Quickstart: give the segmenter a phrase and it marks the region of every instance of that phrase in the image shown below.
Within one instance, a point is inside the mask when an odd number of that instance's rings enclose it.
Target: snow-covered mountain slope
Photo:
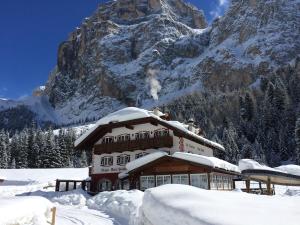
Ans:
[[[35,118],[39,121],[50,121],[54,123],[58,123],[62,121],[58,118],[56,113],[54,109],[51,105],[47,96],[29,96],[18,100],[0,99],[0,111],[3,111],[19,107],[19,106],[23,106],[27,108],[30,111],[35,114]]]
[[[82,25],[71,34],[68,40],[62,43],[59,48],[58,63],[46,85],[46,92],[58,115],[66,121],[78,120],[87,117],[99,117],[124,106],[138,105],[146,108],[158,104],[166,104],[175,98],[202,90],[219,90],[224,91],[240,89],[255,83],[260,76],[264,76],[293,61],[299,55],[300,41],[298,37],[300,24],[299,5],[299,0],[277,0],[233,1],[227,13],[222,17],[214,21],[211,26],[206,27],[206,22],[202,12],[180,0],[140,0],[136,1],[130,0],[122,1],[118,0],[102,4],[90,18],[86,18]]]
[[[44,90],[38,92],[38,96],[20,102],[0,100],[0,110],[23,104],[27,105],[42,120],[48,120],[59,123],[67,123],[85,119],[99,118],[122,107],[135,105],[150,108],[156,105],[168,104],[176,98],[200,91],[207,90],[219,90],[224,91],[240,89],[251,85],[267,74],[272,73],[282,66],[294,62],[300,51],[299,29],[300,25],[299,0],[241,1],[233,0],[226,14],[222,17],[216,20],[208,28],[203,12],[181,0],[128,0],[124,1],[118,0],[101,4],[92,16],[85,19],[81,26],[71,33],[68,40],[59,45],[58,58],[58,63],[52,72]],[[47,95],[51,104],[48,104],[46,99],[40,95]]]

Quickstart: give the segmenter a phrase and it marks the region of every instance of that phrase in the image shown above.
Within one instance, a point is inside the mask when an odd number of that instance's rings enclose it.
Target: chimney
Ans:
[[[159,108],[160,107],[155,107],[153,110],[154,115],[159,116],[161,116],[162,113],[161,112]]]
[[[195,130],[194,123],[194,119],[192,118],[191,117],[188,121],[188,130],[192,132],[196,131]]]

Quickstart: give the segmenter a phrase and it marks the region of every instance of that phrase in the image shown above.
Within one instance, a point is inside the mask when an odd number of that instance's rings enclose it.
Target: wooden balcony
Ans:
[[[173,137],[171,136],[163,136],[159,137],[155,137],[146,139],[133,140],[120,142],[107,143],[99,144],[94,146],[94,154],[99,155],[105,153],[119,152],[130,151],[138,150],[153,149],[167,147],[169,148],[173,146]]]

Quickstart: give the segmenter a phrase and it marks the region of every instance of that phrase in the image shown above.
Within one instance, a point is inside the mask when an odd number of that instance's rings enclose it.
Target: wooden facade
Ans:
[[[165,156],[161,158],[149,163],[129,172],[127,177],[123,178],[122,181],[129,182],[130,189],[138,189],[142,190],[140,182],[142,176],[154,176],[155,186],[157,186],[156,180],[157,176],[164,175],[170,175],[171,179],[170,183],[174,183],[173,179],[174,175],[188,175],[188,185],[192,185],[191,180],[191,175],[198,174],[203,174],[207,175],[207,189],[224,190],[224,186],[217,185],[214,189],[211,184],[214,176],[222,177],[226,177],[226,180],[230,181],[229,188],[226,188],[226,190],[230,190],[234,188],[233,180],[239,173],[211,167],[209,166],[196,163],[181,159],[176,158],[169,156]]]
[[[173,139],[172,137],[168,135],[168,136],[155,137],[146,139],[134,140],[125,141],[119,142],[107,143],[103,143],[94,145],[94,154],[99,155],[106,153],[117,152],[123,152],[124,150],[129,151],[139,150],[152,149],[156,149],[166,147],[171,148],[173,145]]]

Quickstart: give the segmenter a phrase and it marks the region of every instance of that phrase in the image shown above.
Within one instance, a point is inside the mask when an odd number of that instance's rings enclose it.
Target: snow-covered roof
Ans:
[[[239,168],[241,171],[246,170],[267,170],[269,171],[282,172],[278,170],[267,166],[266,165],[262,165],[256,161],[255,161],[251,159],[243,159],[239,160]]]
[[[168,155],[166,152],[159,151],[157,152],[156,152],[149,154],[137,159],[126,164],[127,173],[135,169],[147,164],[165,156]]]
[[[215,147],[224,151],[226,149],[223,146],[215,142],[209,140],[201,136],[200,136],[189,130],[188,129],[188,125],[182,123],[178,121],[164,121],[172,126],[177,128],[190,135],[193,136],[203,142],[207,144]]]
[[[265,165],[262,165],[255,161],[251,159],[241,159],[239,162],[239,168],[241,171],[248,170],[264,170],[268,171],[279,172],[294,175],[300,176],[300,166],[296,165],[285,165],[273,168],[269,167]]]
[[[168,125],[183,132],[192,137],[197,139],[203,143],[221,150],[223,151],[225,150],[223,146],[198,135],[188,130],[188,125],[182,123],[177,121],[168,121],[161,118],[161,116],[162,116],[166,115],[158,111],[159,114],[157,115],[152,111],[147,110],[134,107],[128,107],[115,112],[108,115],[99,120],[97,123],[81,136],[75,141],[75,148],[79,145],[91,134],[100,126],[102,125],[106,125],[111,123],[122,122],[136,119],[152,117],[159,121]]]
[[[176,152],[172,155],[168,157],[171,157],[181,159],[192,162],[212,167],[229,171],[237,172],[239,173],[240,171],[238,167],[226,161],[219,159],[215,157],[209,157],[196,154],[180,152]],[[169,155],[165,152],[159,151],[147,155],[133,161],[129,162],[126,166],[127,171],[124,172],[119,175],[119,178],[123,178],[127,176],[129,172],[148,164],[156,160]]]
[[[209,167],[217,168],[229,171],[237,172],[239,173],[240,171],[238,167],[238,166],[235,165],[228,162],[215,157],[209,157],[201,155],[189,153],[181,152],[177,152],[172,155],[172,157],[173,157],[186,160],[191,162],[198,163],[204,165],[211,166]]]
[[[153,113],[153,111],[149,111],[147,110],[134,107],[129,107],[125,108],[109,114],[106,116],[102,118],[90,129],[81,136],[75,141],[75,147],[79,145],[83,140],[100,126],[103,125],[116,122],[120,122],[137,119],[151,117],[158,119],[160,115],[161,116],[165,115],[161,113],[158,116]]]
[[[5,177],[0,175],[0,180],[5,180],[7,178]]]
[[[282,172],[285,172],[286,173],[295,175],[300,176],[300,166],[296,165],[283,165],[285,166],[281,166],[274,168]]]

